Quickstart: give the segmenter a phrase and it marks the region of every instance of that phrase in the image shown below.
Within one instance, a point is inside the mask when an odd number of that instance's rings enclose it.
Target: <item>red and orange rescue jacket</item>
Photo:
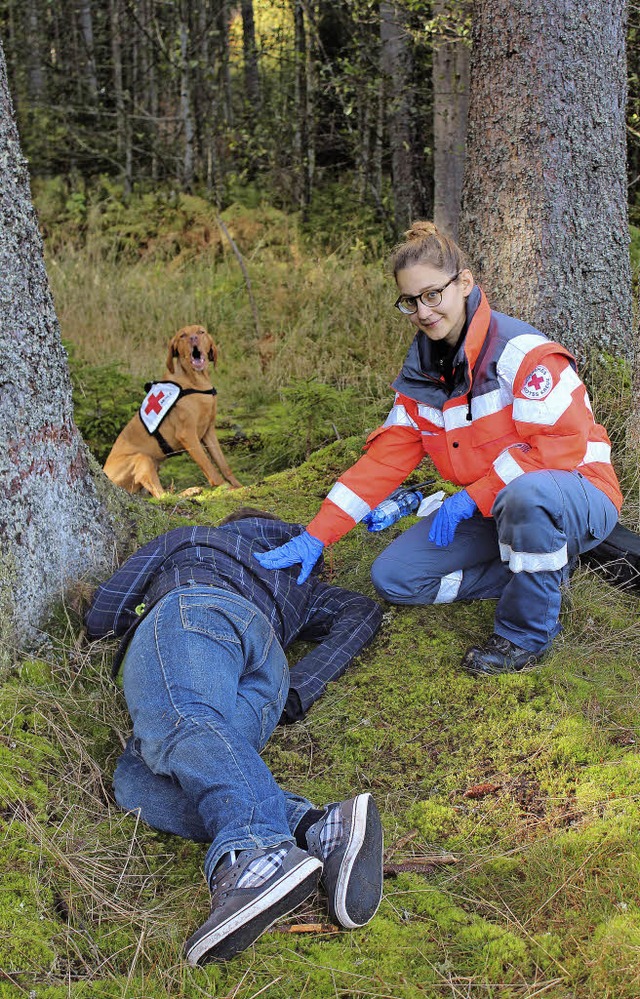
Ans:
[[[586,388],[577,374],[575,360],[568,351],[522,321],[491,311],[483,292],[476,285],[467,302],[468,330],[454,363],[455,386],[451,392],[430,363],[430,347],[424,333],[418,333],[409,350],[401,372],[392,387],[396,390],[395,402],[385,423],[367,438],[364,456],[337,480],[307,531],[327,544],[337,541],[406,478],[425,456],[430,458],[443,478],[465,487],[484,516],[489,516],[497,493],[520,474],[542,469],[577,470],[604,492],[620,510],[622,498],[611,460],[611,445],[605,429],[595,422]]]

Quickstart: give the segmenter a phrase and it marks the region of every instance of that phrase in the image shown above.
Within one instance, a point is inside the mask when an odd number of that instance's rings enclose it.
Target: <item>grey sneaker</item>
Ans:
[[[381,900],[383,880],[383,834],[378,808],[369,793],[362,793],[351,799],[327,805],[323,817],[307,830],[306,836],[309,853],[323,862],[322,883],[326,892],[331,918],[345,928],[352,929],[365,925],[373,918]]]
[[[208,919],[186,942],[184,950],[187,962],[191,965],[202,965],[214,960],[227,960],[249,947],[267,928],[301,904],[317,887],[322,865],[317,859],[290,842],[284,842],[276,846],[262,849],[240,851],[217,868],[212,885],[211,911]]]

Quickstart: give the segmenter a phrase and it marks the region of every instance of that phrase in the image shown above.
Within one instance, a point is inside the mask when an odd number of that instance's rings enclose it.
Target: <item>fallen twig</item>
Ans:
[[[386,863],[383,867],[383,872],[385,876],[394,876],[400,873],[411,872],[424,874],[431,873],[436,870],[439,866],[457,864],[459,860],[452,855],[444,855],[434,854],[409,858],[398,863]]]
[[[273,931],[284,933],[314,933],[333,934],[340,933],[340,929],[336,926],[332,924],[314,923],[299,923],[301,924],[279,925],[273,927]]]

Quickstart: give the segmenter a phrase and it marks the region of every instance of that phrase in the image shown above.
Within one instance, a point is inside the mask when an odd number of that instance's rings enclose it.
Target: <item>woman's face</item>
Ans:
[[[423,332],[433,341],[443,341],[452,346],[456,344],[464,325],[466,317],[466,299],[474,286],[474,281],[471,271],[467,269],[461,270],[456,280],[448,284],[453,274],[425,263],[418,263],[397,271],[396,280],[400,295],[416,298],[417,311],[408,317],[413,325]],[[418,296],[423,295],[426,301],[428,292],[438,292],[443,288],[441,301],[436,305],[426,305]]]

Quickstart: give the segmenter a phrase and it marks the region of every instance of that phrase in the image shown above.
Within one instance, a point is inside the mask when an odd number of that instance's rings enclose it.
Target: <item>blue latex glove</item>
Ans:
[[[459,523],[473,516],[477,509],[477,505],[464,488],[459,492],[446,498],[438,510],[433,520],[429,534],[429,541],[440,547],[449,545],[452,541]]]
[[[289,567],[298,563],[302,563],[302,568],[297,580],[298,586],[308,579],[315,564],[323,551],[324,543],[310,534],[306,530],[283,545],[270,551],[264,552],[255,552],[254,556],[264,569],[281,569]]]

